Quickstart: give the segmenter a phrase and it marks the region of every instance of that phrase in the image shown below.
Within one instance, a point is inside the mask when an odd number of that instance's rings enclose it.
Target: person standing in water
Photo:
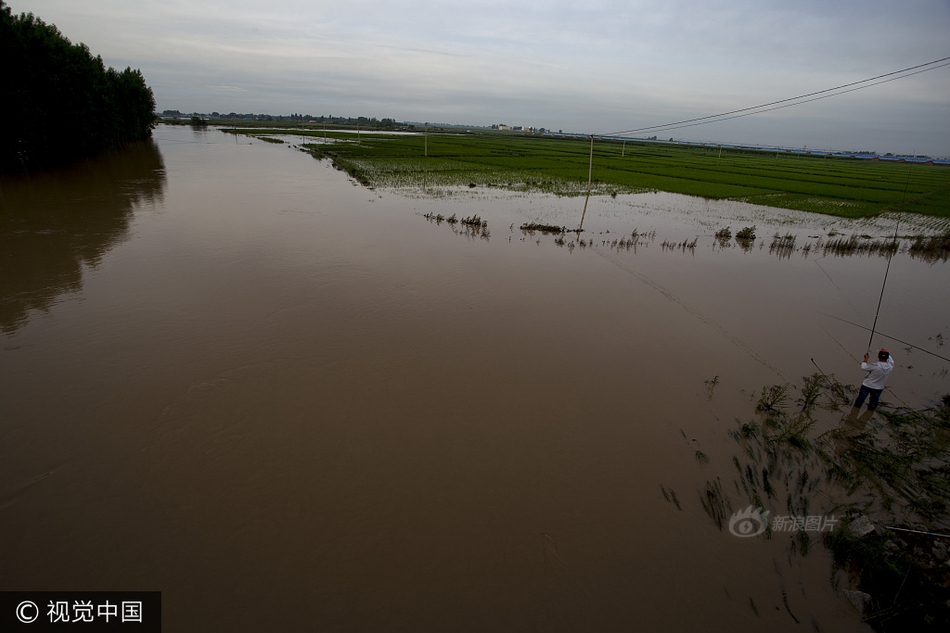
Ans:
[[[881,349],[878,354],[878,362],[868,363],[869,353],[864,354],[864,361],[861,365],[861,369],[868,372],[861,386],[858,397],[854,404],[854,409],[860,409],[869,395],[868,412],[876,410],[880,397],[890,373],[895,365],[894,360],[886,349]]]

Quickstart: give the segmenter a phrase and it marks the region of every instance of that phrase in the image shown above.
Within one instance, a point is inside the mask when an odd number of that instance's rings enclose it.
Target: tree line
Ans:
[[[403,128],[406,124],[398,122],[391,118],[378,119],[374,117],[347,117],[328,115],[315,116],[308,114],[293,113],[289,115],[278,115],[230,112],[226,114],[215,111],[208,114],[203,113],[195,115],[206,121],[236,121],[277,122],[355,126],[371,129],[393,130]],[[161,116],[176,119],[183,116],[179,110],[164,110]]]
[[[155,100],[140,71],[127,68],[123,71],[106,68],[100,56],[94,56],[84,44],[72,44],[54,25],[45,23],[30,13],[16,15],[0,0],[0,80],[4,93],[0,103],[0,173],[14,173],[37,169],[48,169],[113,148],[149,138],[155,122]]]

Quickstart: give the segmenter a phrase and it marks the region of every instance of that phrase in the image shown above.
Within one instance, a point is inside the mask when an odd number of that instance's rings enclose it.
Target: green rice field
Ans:
[[[592,185],[596,194],[615,194],[658,190],[708,198],[737,200],[757,204],[855,218],[899,211],[945,217],[950,216],[950,167],[730,149],[692,146],[650,142],[594,140]],[[432,134],[396,135],[293,130],[285,133],[314,137],[314,143],[303,143],[303,148],[318,158],[327,158],[367,187],[420,187],[485,186],[576,195],[586,193],[590,152],[589,140],[497,134]],[[256,135],[260,130],[232,129],[227,132]]]

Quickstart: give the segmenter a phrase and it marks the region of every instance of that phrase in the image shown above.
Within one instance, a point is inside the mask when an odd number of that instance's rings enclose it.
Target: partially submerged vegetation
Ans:
[[[830,233],[828,239],[817,235],[807,236],[811,240],[799,245],[800,236],[789,232],[782,234],[775,232],[767,250],[780,259],[789,259],[795,252],[806,258],[814,251],[826,256],[831,255],[840,257],[859,256],[889,256],[900,253],[929,262],[946,261],[950,258],[950,232],[937,236],[904,237],[900,239],[875,239],[868,235],[853,235],[845,237],[836,232]],[[635,228],[630,234],[611,238],[609,229],[604,239],[593,236],[587,239],[580,239],[582,231],[548,223],[533,221],[523,223],[518,227],[524,236],[553,236],[555,245],[568,248],[572,253],[575,248],[607,248],[618,252],[635,250],[640,245],[647,245],[656,241],[658,233],[654,230],[642,234]],[[486,220],[477,215],[459,220],[455,214],[449,216],[427,213],[423,217],[435,223],[459,224],[473,228],[481,227],[483,233],[488,234]],[[694,254],[701,243],[700,235],[682,240],[664,239],[658,243],[662,250]],[[741,228],[734,237],[736,244],[745,251],[749,251],[756,245],[755,226]],[[733,237],[730,226],[715,231],[713,247],[728,248]],[[576,234],[572,240],[568,234]]]
[[[627,142],[625,150],[619,141],[597,140],[594,147],[593,192],[607,194],[665,191],[715,199],[732,199],[751,203],[856,218],[894,210],[950,217],[950,168],[933,165],[906,165],[850,159],[826,158],[787,153],[777,155],[733,149],[719,153],[719,149],[648,142]],[[582,139],[491,134],[362,134],[358,140],[352,132],[314,130],[288,130],[283,132],[311,137],[316,141],[302,147],[316,158],[330,158],[334,165],[368,187],[411,187],[444,188],[477,186],[578,196],[586,192],[590,144]],[[229,132],[259,134],[259,130],[233,128]]]
[[[471,237],[479,237],[488,241],[491,235],[488,226],[488,222],[477,215],[470,216],[459,220],[456,214],[447,217],[442,214],[437,214],[427,213],[422,216],[430,222],[440,225],[444,222],[451,227],[454,232]],[[456,228],[457,223],[461,225],[461,229]]]
[[[785,258],[790,258],[792,253],[796,250],[795,244],[797,239],[795,235],[788,233],[782,235],[775,233],[769,249],[770,253],[777,255],[780,259]]]
[[[823,250],[823,254],[832,254],[841,256],[852,255],[869,255],[874,254],[885,255],[892,255],[898,251],[899,243],[895,240],[872,240],[867,238],[859,239],[857,235],[853,235],[848,238],[839,238],[831,239],[824,243]]]
[[[740,450],[732,459],[733,480],[709,479],[700,491],[700,504],[721,531],[747,503],[771,515],[762,535],[767,538],[787,537],[787,560],[808,555],[816,536],[831,550],[837,571],[832,582],[862,613],[865,620],[880,631],[950,631],[950,537],[950,510],[950,396],[923,412],[881,405],[878,419],[849,408],[856,389],[819,372],[794,385],[787,383],[762,387],[752,419],[739,420],[730,434]]]
[[[559,234],[566,233],[567,231],[566,227],[534,222],[525,222],[520,226],[520,230],[532,233],[535,231],[539,231],[544,234]]]
[[[950,256],[950,229],[941,235],[937,236],[917,236],[909,247],[909,252],[913,255],[929,261],[935,261],[940,260],[946,262]]]
[[[694,252],[698,242],[698,237],[691,240],[687,239],[680,242],[665,241],[661,243],[661,250],[680,250],[683,252],[689,251]]]
[[[756,237],[755,229],[756,230],[755,225],[750,227],[746,227],[740,230],[736,234],[736,240],[741,242],[745,241],[747,242],[754,241]]]
[[[825,256],[831,255],[843,257],[852,256],[879,256],[886,257],[901,253],[909,254],[912,258],[921,259],[928,262],[947,261],[950,257],[950,229],[939,235],[920,235],[876,239],[869,235],[861,235],[853,234],[846,237],[835,231],[829,232],[827,240],[817,235],[808,236],[815,240],[799,244],[799,236],[790,232],[782,234],[774,233],[768,251],[781,259],[788,258],[796,252],[806,257],[814,250]],[[735,237],[736,242],[747,251],[755,242],[755,226],[739,230]],[[728,247],[732,235],[730,226],[715,231],[715,239],[719,247]],[[664,246],[674,246],[677,244],[664,242]]]

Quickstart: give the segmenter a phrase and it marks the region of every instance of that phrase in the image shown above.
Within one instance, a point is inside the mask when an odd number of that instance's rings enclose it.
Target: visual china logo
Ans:
[[[161,591],[2,591],[0,595],[0,631],[7,632],[24,631],[38,633],[51,630],[76,629],[92,633],[100,631],[135,631],[139,633],[161,633]]]

